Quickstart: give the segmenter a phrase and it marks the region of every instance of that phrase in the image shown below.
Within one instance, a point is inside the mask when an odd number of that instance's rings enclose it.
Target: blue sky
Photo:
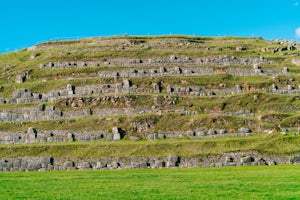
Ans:
[[[58,38],[71,38],[95,36],[128,35],[148,35],[183,34],[205,36],[225,36],[229,35],[249,37],[262,37],[266,39],[276,39],[278,38],[300,40],[300,32],[297,39],[296,30],[300,25],[300,0],[188,0],[184,1],[168,0],[123,0],[48,0],[0,0],[0,52],[12,51],[30,46],[40,42]]]

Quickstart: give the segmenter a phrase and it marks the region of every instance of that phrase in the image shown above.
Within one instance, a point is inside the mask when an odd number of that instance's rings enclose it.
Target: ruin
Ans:
[[[28,48],[28,58],[1,66],[4,74],[0,81],[0,121],[4,128],[0,132],[0,144],[4,146],[61,143],[74,144],[78,143],[131,141],[136,142],[143,140],[150,143],[159,140],[169,141],[217,139],[238,137],[246,139],[258,134],[265,135],[277,134],[295,137],[300,133],[298,117],[300,94],[299,71],[299,44],[293,41],[278,40],[272,41],[265,41],[259,38],[250,38],[251,44],[247,45],[245,41],[232,38],[204,38],[192,39],[187,37],[143,38],[124,37],[118,38],[98,38],[76,46],[62,43],[47,43]],[[149,168],[212,167],[254,165],[299,164],[299,155],[270,156],[252,152],[224,153],[210,157],[187,157],[174,155],[153,157],[149,156],[117,158],[104,158],[70,159],[47,156],[10,157],[0,158],[0,171],[36,171],[122,169]]]

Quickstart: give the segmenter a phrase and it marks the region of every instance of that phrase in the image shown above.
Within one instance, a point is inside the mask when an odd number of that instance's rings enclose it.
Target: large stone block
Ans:
[[[13,161],[13,168],[21,168],[21,160],[19,159],[17,159]]]
[[[23,170],[27,169],[28,165],[28,162],[23,160],[21,163],[21,169],[25,169]]]
[[[177,167],[179,164],[180,160],[178,156],[170,156],[168,157],[167,166],[168,168]]]
[[[96,165],[96,169],[100,169],[105,168],[107,167],[107,163],[103,162],[97,162]]]
[[[120,133],[116,133],[114,134],[113,135],[113,140],[120,140],[121,138],[121,134]]]
[[[41,163],[44,164],[48,165],[49,164],[53,164],[53,158],[49,157],[41,157],[40,160]]]
[[[119,128],[117,127],[113,127],[112,129],[112,133],[115,134],[119,133]]]
[[[161,168],[165,167],[165,162],[161,160],[155,160],[154,167],[155,168]]]
[[[73,168],[75,167],[75,163],[72,161],[68,161],[64,162],[64,167],[68,168],[66,169]]]
[[[0,168],[7,168],[7,164],[9,162],[5,160],[0,160]]]
[[[42,168],[42,164],[39,162],[32,161],[28,163],[27,168],[28,171],[39,171],[37,170]]]
[[[82,162],[80,165],[80,169],[83,170],[88,170],[92,169],[92,165],[88,162]]]
[[[295,156],[292,160],[291,158],[291,163],[294,164],[300,164],[300,155]]]
[[[242,164],[246,163],[250,163],[254,161],[254,158],[250,156],[245,156],[247,157],[242,157],[240,160],[240,161]]]

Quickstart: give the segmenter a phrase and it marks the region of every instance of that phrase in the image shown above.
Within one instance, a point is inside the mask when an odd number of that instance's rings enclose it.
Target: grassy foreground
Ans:
[[[41,173],[37,172],[23,173],[0,173],[0,199],[300,199],[300,175],[300,166],[293,166],[278,166],[270,167],[266,166],[244,167],[238,167],[191,169],[162,169],[150,170],[144,169],[140,170],[108,171],[83,171],[51,172]]]

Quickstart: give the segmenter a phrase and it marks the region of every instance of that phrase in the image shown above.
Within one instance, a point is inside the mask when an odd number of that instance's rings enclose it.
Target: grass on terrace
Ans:
[[[196,139],[192,140],[188,139],[184,139],[153,141],[122,141],[110,142],[106,141],[86,142],[46,143],[10,145],[0,145],[0,157],[4,158],[6,157],[41,156],[49,156],[59,158],[91,158],[114,157],[128,157],[132,156],[137,157],[160,156],[176,155],[186,157],[192,157],[208,155],[220,155],[226,152],[232,152],[241,151],[245,152],[250,151],[257,151],[263,154],[278,155],[291,155],[299,153],[300,147],[300,136],[298,135],[294,136],[290,135],[283,136],[278,134],[272,134],[270,135],[262,134],[245,137],[233,137],[210,139]]]
[[[0,173],[0,198],[3,199],[165,199],[180,199],[184,200],[191,199],[294,199],[300,199],[300,176],[296,175],[300,173],[300,166],[293,166],[277,166],[273,167],[265,166],[239,167],[210,168],[188,169],[158,169],[150,170],[146,169],[130,170],[90,171],[47,172],[43,173],[38,172],[18,173],[11,172],[7,173]]]

